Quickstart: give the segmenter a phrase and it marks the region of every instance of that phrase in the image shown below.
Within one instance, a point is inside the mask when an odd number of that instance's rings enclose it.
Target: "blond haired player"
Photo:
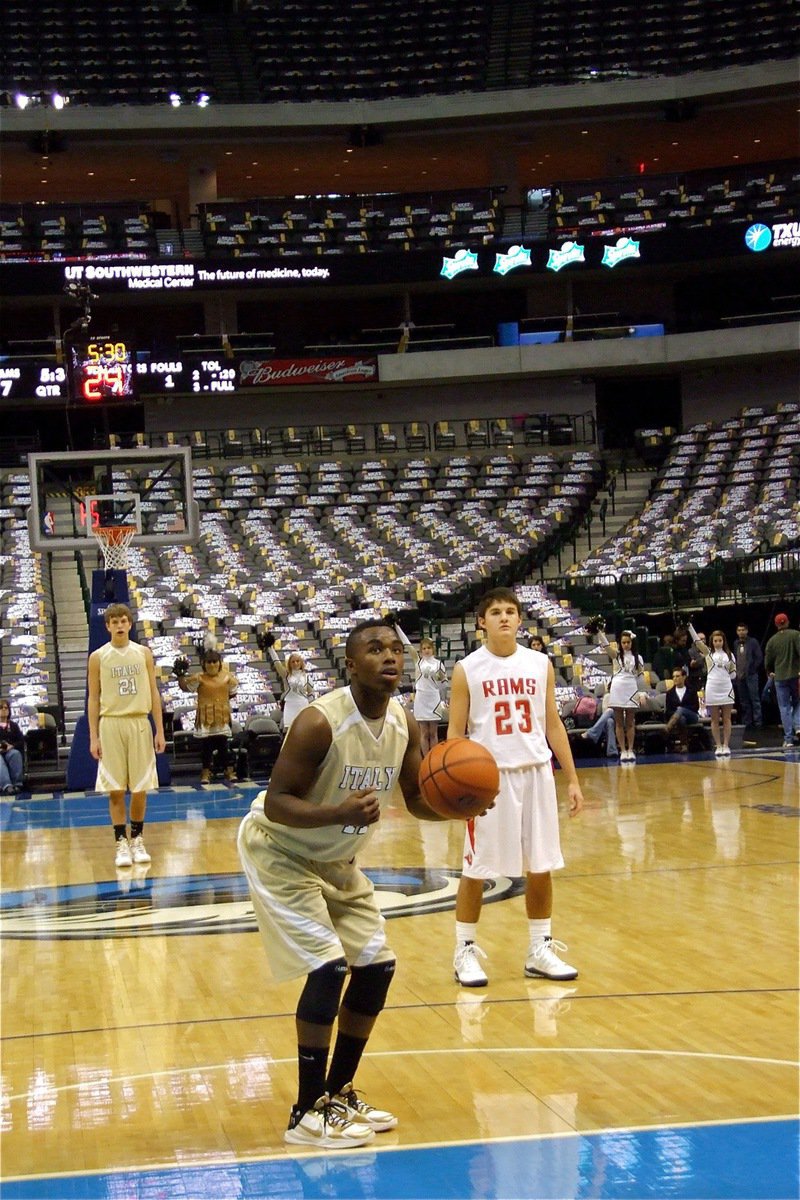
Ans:
[[[556,952],[567,948],[552,939],[552,871],[562,867],[556,790],[551,759],[552,749],[567,779],[570,816],[580,811],[583,801],[566,730],[557,709],[553,666],[547,657],[516,642],[522,616],[518,598],[509,588],[495,588],[482,597],[477,610],[477,623],[486,635],[484,644],[455,665],[452,678],[448,738],[470,736],[492,752],[500,768],[500,790],[493,809],[479,822],[468,821],[462,872],[456,900],[456,947],[454,966],[456,980],[466,987],[486,986],[488,979],[478,959],[487,957],[475,942],[485,880],[504,875],[526,877],[525,898],[529,929],[529,949],[523,970],[526,976],[562,980],[575,978],[578,970],[561,960]]]
[[[90,753],[98,762],[97,791],[108,791],[110,816],[114,831],[116,847],[115,865],[120,868],[151,861],[142,837],[146,805],[146,791],[158,788],[155,753],[165,749],[162,708],[151,650],[130,640],[132,613],[126,604],[114,603],[105,612],[104,618],[111,640],[89,656],[87,713],[90,737]],[[131,842],[127,836],[125,794],[130,790]],[[149,718],[151,712],[156,731],[154,740]]]

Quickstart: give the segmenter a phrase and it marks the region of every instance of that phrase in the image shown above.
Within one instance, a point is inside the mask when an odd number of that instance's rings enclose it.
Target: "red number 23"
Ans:
[[[513,708],[517,714],[516,725],[513,719],[511,702],[506,700],[497,701],[495,705],[495,720],[496,734],[501,735],[511,734],[516,731],[524,733],[530,732],[533,728],[530,702],[528,698],[523,697],[513,700]]]

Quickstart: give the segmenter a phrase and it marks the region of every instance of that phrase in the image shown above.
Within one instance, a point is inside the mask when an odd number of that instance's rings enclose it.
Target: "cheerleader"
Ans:
[[[296,651],[286,655],[285,663],[281,661],[274,651],[271,655],[284,685],[284,697],[282,723],[283,731],[287,732],[298,713],[308,706],[314,694],[309,674],[302,655]]]
[[[445,680],[446,672],[443,664],[435,655],[435,645],[430,638],[425,637],[420,640],[419,651],[415,649],[399,625],[395,623],[394,627],[400,639],[408,648],[415,663],[415,687],[413,707],[413,713],[420,727],[422,756],[426,755],[438,741],[438,727],[442,712],[442,702],[439,684]]]
[[[735,700],[733,681],[736,669],[735,660],[730,651],[725,634],[720,630],[712,631],[710,648],[698,638],[691,624],[689,628],[694,643],[703,655],[706,673],[705,694],[705,703],[711,718],[711,729],[717,757],[728,757],[732,754],[729,745],[732,720],[732,710]]]
[[[602,630],[598,630],[598,642],[607,648],[612,670],[612,675],[609,693],[610,704],[614,713],[616,737],[620,751],[620,763],[632,763],[637,760],[634,752],[635,732],[635,715],[639,705],[639,694],[645,685],[642,678],[644,663],[633,647],[635,636],[630,630],[622,630],[618,645],[609,642]]]

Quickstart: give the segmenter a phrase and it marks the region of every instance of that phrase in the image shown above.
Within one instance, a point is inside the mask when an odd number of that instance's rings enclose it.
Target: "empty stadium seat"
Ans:
[[[456,444],[456,436],[455,432],[448,421],[436,421],[433,426],[434,438],[434,448],[440,450],[453,449]]]
[[[482,420],[475,419],[465,422],[464,426],[466,443],[469,448],[475,448],[488,446],[489,442],[489,434],[488,423]]]
[[[429,444],[427,427],[422,422],[415,421],[407,423],[404,427],[404,438],[406,451],[417,451],[427,449]]]
[[[376,448],[379,453],[391,453],[397,450],[398,442],[397,435],[388,423],[381,423],[375,427],[375,438]]]
[[[491,421],[491,428],[492,444],[497,447],[506,447],[513,446],[515,440],[514,433],[507,419],[503,418],[496,418]]]
[[[353,454],[365,452],[366,444],[366,439],[364,433],[356,425],[350,424],[345,426],[344,435],[345,442],[348,453]]]
[[[289,426],[283,430],[281,441],[283,453],[289,455],[295,455],[302,454],[306,448],[306,439],[295,427]]]

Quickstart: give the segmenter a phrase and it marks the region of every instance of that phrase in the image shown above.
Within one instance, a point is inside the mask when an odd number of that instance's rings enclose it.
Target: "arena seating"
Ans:
[[[694,571],[718,560],[735,560],[768,548],[796,547],[800,542],[800,404],[785,403],[769,414],[756,406],[743,410],[741,416],[717,426],[705,422],[675,436],[668,456],[653,485],[651,496],[643,512],[633,519],[622,531],[566,573],[574,578],[606,579],[635,578],[656,583],[664,574]]]
[[[268,0],[241,5],[216,18],[200,3],[162,4],[115,0],[112,33],[108,29],[108,7],[93,0],[74,5],[62,0],[36,6],[13,0],[0,10],[0,41],[5,49],[0,91],[67,94],[74,104],[160,104],[176,93],[189,100],[208,93],[217,103],[359,101],[679,74],[793,57],[798,49],[797,23],[788,18],[783,0],[759,0],[747,6],[734,0],[639,10],[622,3],[609,6],[601,0],[583,0],[567,8],[556,0],[518,0],[513,4],[493,5],[484,0],[418,0],[412,7],[402,0],[374,0],[368,5],[299,0],[287,5]],[[370,145],[371,130],[354,126],[353,145]],[[109,35],[114,39],[114,55],[108,55]]]
[[[181,692],[170,672],[177,655],[189,654],[209,630],[217,636],[240,680],[234,715],[242,728],[251,716],[279,719],[280,680],[259,645],[259,632],[269,626],[277,636],[281,654],[298,648],[309,663],[315,689],[321,693],[341,681],[345,633],[356,618],[391,609],[416,612],[428,597],[471,599],[492,578],[509,580],[516,567],[538,553],[586,510],[597,490],[602,468],[593,450],[566,456],[492,451],[465,455],[427,454],[417,458],[297,459],[272,463],[225,457],[194,462],[193,491],[201,507],[201,537],[197,546],[131,547],[127,570],[142,633],[156,656],[164,698],[179,735],[191,732],[195,699]],[[3,677],[15,680],[9,692],[12,704],[29,709],[58,700],[52,620],[43,621],[52,608],[43,574],[48,560],[29,555],[25,517],[29,496],[28,475],[11,471],[3,479],[4,543],[13,551],[2,559]],[[141,499],[142,527],[149,531],[168,519],[170,478],[163,478]],[[114,470],[128,484],[146,487],[153,470],[135,478],[128,467]]]
[[[743,224],[759,220],[790,220],[797,214],[800,203],[800,177],[795,160],[771,164],[734,166],[725,169],[647,176],[646,180],[623,178],[570,182],[554,189],[551,196],[549,226],[551,232],[565,236],[589,235],[612,230],[637,234],[657,229],[698,228],[722,224]]]
[[[298,257],[442,250],[506,245],[523,237],[532,240],[615,234],[643,235],[653,231],[796,219],[800,210],[800,171],[795,160],[649,177],[578,181],[553,189],[547,213],[505,206],[502,188],[461,189],[440,193],[396,193],[388,196],[284,197],[199,204],[197,214],[204,255],[212,259]],[[0,205],[0,258],[6,261],[71,257],[153,257],[159,255],[155,215],[144,202]],[[461,336],[453,325],[409,328],[403,348],[413,352],[484,344]],[[399,349],[400,328],[364,329],[360,341],[346,344],[350,352],[387,353]],[[558,340],[564,333],[564,316],[521,320],[519,333],[538,334],[538,340]],[[275,352],[275,333],[232,335],[224,350],[253,349],[263,354]],[[343,351],[343,342],[318,340],[305,346],[309,353]],[[212,347],[194,337],[183,339],[183,353],[200,353]],[[605,325],[631,324],[627,318],[613,312]]]
[[[456,10],[444,0],[423,0],[411,7],[399,0],[382,0],[377,4],[344,6],[312,0],[299,0],[295,4],[254,3],[242,8],[243,23],[251,46],[262,98],[266,101],[308,100],[367,100],[435,92],[479,90],[483,87],[491,7],[483,3],[461,3]]]
[[[777,0],[764,0],[752,7],[728,0],[712,5],[697,3],[688,10],[682,6],[656,6],[637,10],[625,4],[607,4],[600,0],[581,0],[567,8],[556,0],[540,0],[536,4],[508,5],[497,16],[488,84],[497,87],[529,87],[606,79],[611,80],[713,69],[791,56],[797,49],[798,30],[787,28],[785,7]]]
[[[51,706],[58,706],[59,698],[55,666],[54,613],[52,589],[47,562],[37,555],[31,555],[24,515],[30,503],[30,481],[26,471],[15,469],[3,473],[0,485],[0,522],[2,526],[2,553],[0,557],[0,676],[3,682],[3,695],[10,703],[13,717],[24,731],[39,727],[38,713]]]
[[[198,217],[206,253],[210,258],[276,257],[400,251],[423,248],[450,249],[490,243],[502,235],[502,209],[499,195],[492,189],[462,189],[446,193],[406,193],[377,196],[340,196],[333,201],[328,197],[257,199],[246,202],[218,201],[198,206]],[[399,338],[399,330],[365,330],[365,342]]]
[[[54,90],[70,98],[71,103],[96,105],[164,103],[174,91],[195,95],[211,88],[211,75],[198,12],[183,6],[116,0],[112,9],[96,0],[74,4],[66,0],[52,0],[37,6],[13,0],[0,8],[0,42],[3,46],[3,69],[0,78],[0,91],[51,94]]]
[[[154,256],[158,251],[153,217],[145,203],[122,202],[105,204],[55,205],[0,205],[0,258],[7,261],[35,257],[45,260],[67,256],[103,258],[112,255],[132,258]]]

